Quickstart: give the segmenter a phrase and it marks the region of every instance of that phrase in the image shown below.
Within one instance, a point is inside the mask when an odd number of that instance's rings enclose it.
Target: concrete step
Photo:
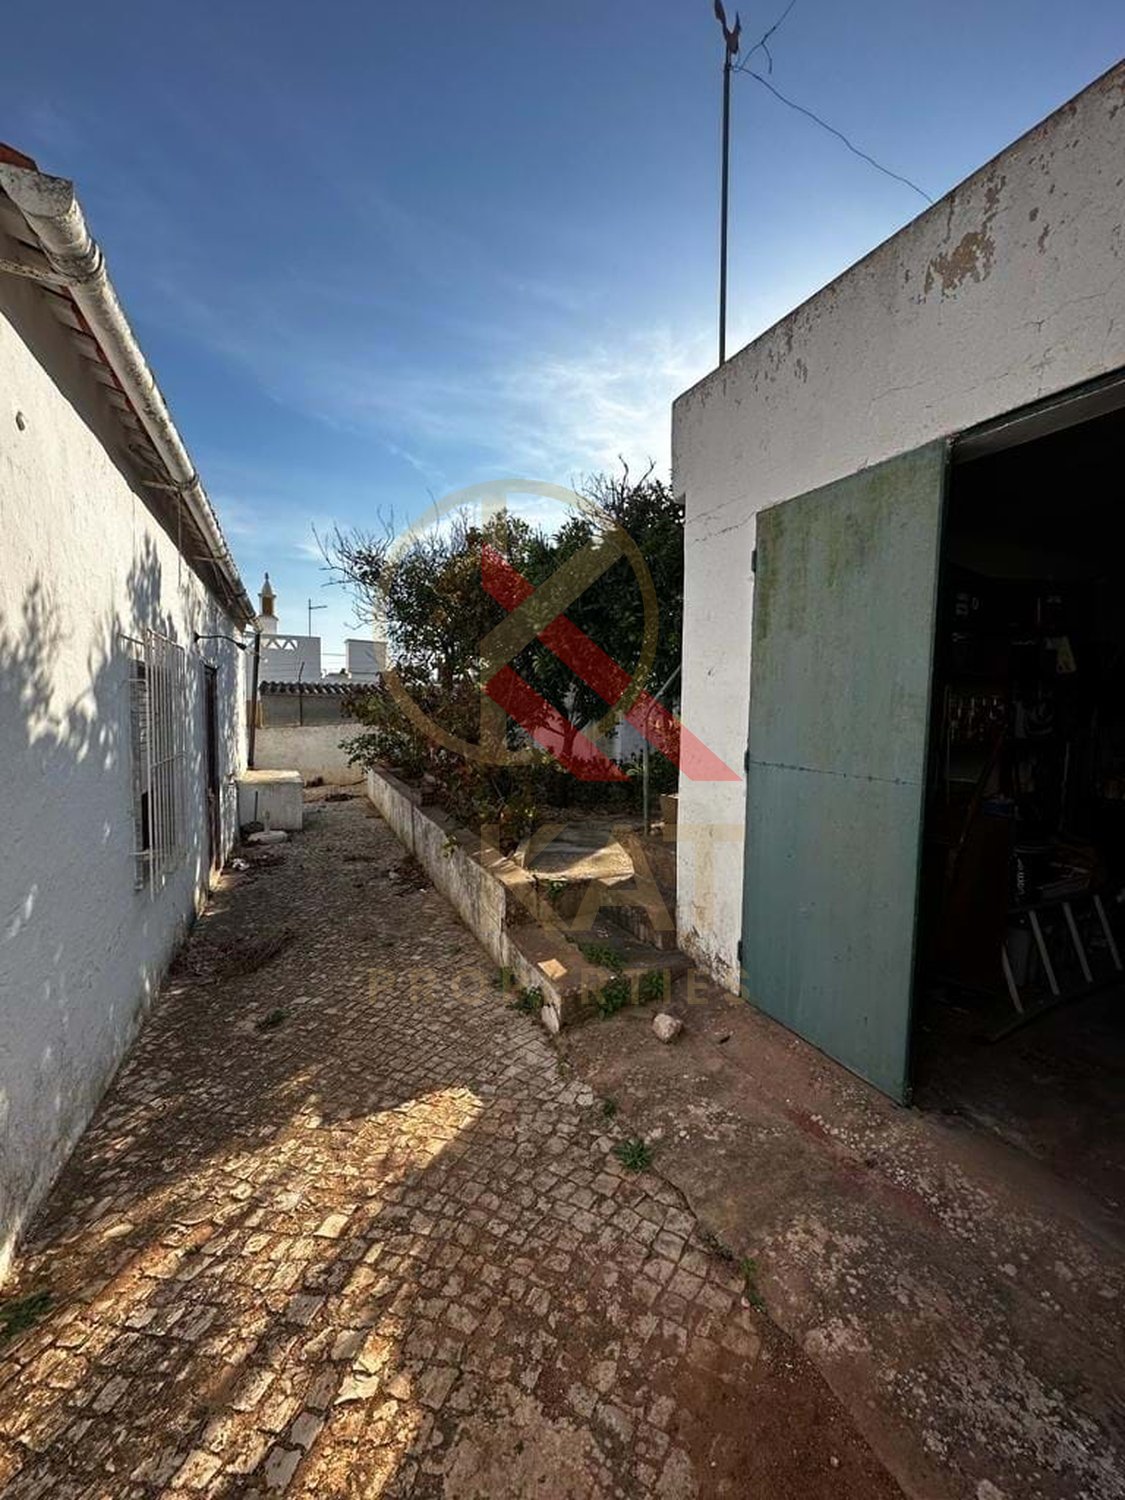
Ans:
[[[520,844],[512,858],[538,880],[569,883],[584,882],[594,879],[629,879],[633,872],[632,862],[617,837],[628,826],[622,819],[592,818],[569,822],[564,825],[545,825]]]
[[[614,905],[603,909],[605,920],[628,934],[638,941],[665,953],[676,952],[676,934],[673,926],[657,926],[653,912],[646,907]]]
[[[675,975],[685,972],[692,966],[690,960],[675,947],[668,949],[646,942],[624,928],[606,912],[596,920],[588,934],[572,934],[582,949],[592,947],[609,949],[624,963],[624,972],[641,973],[654,969],[668,969]]]
[[[533,923],[511,930],[513,963],[520,985],[542,988],[545,1002],[554,1009],[560,1026],[569,1026],[601,1014],[607,985],[617,989],[613,982],[623,978],[628,988],[625,1004],[663,1003],[670,999],[675,980],[691,969],[690,960],[677,950],[661,950],[640,941],[614,923],[599,919],[581,933],[565,927],[549,928]],[[643,983],[650,974],[662,975],[663,983],[659,994],[653,982]],[[617,1009],[621,995],[612,996]]]

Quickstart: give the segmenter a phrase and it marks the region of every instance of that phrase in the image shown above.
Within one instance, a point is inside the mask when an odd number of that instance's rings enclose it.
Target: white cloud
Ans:
[[[557,461],[597,469],[615,467],[620,454],[635,471],[652,459],[663,472],[670,464],[671,400],[707,370],[700,339],[678,340],[666,329],[624,340],[613,347],[594,346],[576,355],[543,359],[507,381],[507,394],[514,408],[522,408],[541,452]]]
[[[616,467],[620,455],[637,471],[653,459],[661,472],[670,466],[671,400],[708,369],[704,337],[678,338],[670,330],[660,329],[640,335],[626,335],[613,344],[590,344],[579,352],[559,352],[487,367],[477,376],[436,376],[428,372],[384,374],[367,371],[319,371],[309,399],[328,398],[337,417],[343,411],[410,446],[463,447],[478,453],[478,467],[501,475],[514,473],[566,483],[590,471]],[[427,473],[441,472],[427,460]]]
[[[271,399],[337,431],[359,428],[373,432],[389,453],[412,469],[435,497],[478,479],[512,473],[567,484],[587,473],[616,467],[620,454],[635,472],[652,459],[661,473],[670,467],[671,401],[713,366],[711,329],[696,326],[689,335],[665,325],[630,331],[607,330],[593,338],[575,323],[569,341],[520,353],[518,339],[479,340],[456,361],[387,359],[376,352],[361,359],[325,348],[323,338],[300,327],[220,318],[216,310],[185,298],[181,289],[177,300],[197,333],[214,349],[248,369]]]

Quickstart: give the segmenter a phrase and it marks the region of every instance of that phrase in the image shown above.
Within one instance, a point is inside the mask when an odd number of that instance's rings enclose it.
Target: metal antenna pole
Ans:
[[[741,24],[737,12],[733,28],[728,27],[722,0],[715,0],[715,14],[723,31],[724,41],[722,144],[719,315],[719,350],[718,361],[720,365],[725,362],[726,336],[728,234],[730,106],[730,95],[732,64],[739,51]]]
[[[723,78],[722,169],[721,180],[721,224],[718,361],[720,365],[725,362],[727,299],[729,168],[730,87],[731,81],[731,57],[728,49],[724,63]]]
[[[310,597],[307,604],[308,612],[308,636],[312,637],[313,625],[312,617],[314,610],[322,610],[327,608],[327,605],[315,605]]]

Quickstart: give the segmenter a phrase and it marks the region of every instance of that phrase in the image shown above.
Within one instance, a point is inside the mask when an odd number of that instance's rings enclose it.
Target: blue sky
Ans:
[[[564,485],[622,454],[668,466],[670,400],[714,364],[721,38],[708,0],[579,0],[539,5],[502,0],[391,6],[383,0],[194,0],[190,6],[123,0],[100,6],[60,1],[7,14],[0,68],[0,136],[75,181],[118,288],[221,515],[252,593],[269,567],[285,629],[304,630],[306,598],[331,606],[314,618],[328,650],[338,650],[349,610],[318,569],[312,532],[334,523],[374,524],[380,510],[404,523],[451,489],[511,472]],[[1124,51],[1120,0],[948,0],[940,8],[897,0],[799,0],[772,41],[775,84],[937,197],[1111,65]],[[734,85],[729,349],[736,349],[926,206],[743,76]],[[785,9],[744,7],[744,37],[752,41]]]

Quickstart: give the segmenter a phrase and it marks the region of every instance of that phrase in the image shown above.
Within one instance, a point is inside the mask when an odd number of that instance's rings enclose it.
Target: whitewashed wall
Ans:
[[[296,682],[300,680],[311,683],[322,679],[320,637],[275,633],[263,634],[261,646],[260,681]]]
[[[752,582],[750,570],[756,512],[940,436],[948,435],[1125,365],[1125,70],[1123,63],[678,400],[673,412],[673,472],[687,507],[683,714],[686,724],[731,765],[741,769],[748,731]],[[744,785],[701,785],[681,779],[679,812],[679,920],[681,944],[717,977],[737,989],[744,834]]]
[[[232,633],[232,627],[106,451],[120,440],[35,287],[0,274],[0,1025],[0,1279],[16,1238],[63,1164],[125,1052],[162,974],[207,888],[202,660],[218,665],[223,773],[245,765],[242,655],[221,641],[192,648],[192,633]],[[134,889],[128,642],[150,625],[187,646],[188,718],[187,802],[190,843],[183,866],[157,898]],[[234,789],[224,794],[224,842],[234,836]]]
[[[259,727],[255,737],[255,765],[257,769],[298,770],[306,781],[319,775],[327,784],[350,784],[364,780],[364,771],[350,764],[340,742],[347,738],[354,737],[360,727],[353,723],[338,721],[334,723]]]

